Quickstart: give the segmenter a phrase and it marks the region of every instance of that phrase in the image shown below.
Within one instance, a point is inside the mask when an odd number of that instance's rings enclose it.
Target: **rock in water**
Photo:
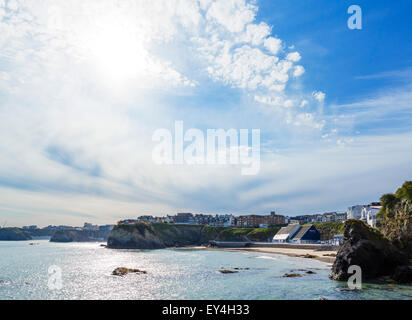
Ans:
[[[360,220],[349,220],[345,222],[343,243],[339,249],[329,277],[334,280],[341,281],[347,281],[349,277],[348,270],[350,266],[357,266],[361,267],[363,280],[372,279],[387,275],[392,275],[397,266],[407,264],[407,257],[396,248],[376,230],[369,227]]]
[[[224,270],[219,270],[220,273],[225,274],[231,274],[238,273],[238,271]]]
[[[287,273],[282,276],[284,278],[289,278],[302,277],[302,275],[300,274],[289,274]]]
[[[130,273],[143,274],[148,274],[146,273],[148,272],[137,269],[133,269],[122,267],[118,267],[120,268],[116,268],[112,273],[112,275],[119,276],[124,276]]]

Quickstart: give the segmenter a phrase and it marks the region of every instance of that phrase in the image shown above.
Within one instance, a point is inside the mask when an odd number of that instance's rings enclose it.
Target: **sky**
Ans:
[[[412,179],[412,51],[410,14],[412,5],[408,0],[389,1],[271,0],[170,0],[166,1],[132,0],[0,0],[0,226],[47,225],[81,225],[85,222],[104,224],[148,214],[159,216],[181,212],[224,214],[266,214],[272,211],[289,216],[346,210],[349,206],[377,201],[382,194],[395,191],[404,181]],[[261,160],[259,174],[242,176],[237,165],[159,165],[153,162],[153,133],[160,129],[174,130],[176,121],[183,121],[185,129],[259,129],[261,133]],[[362,9],[362,30],[348,28],[348,8],[354,3]]]

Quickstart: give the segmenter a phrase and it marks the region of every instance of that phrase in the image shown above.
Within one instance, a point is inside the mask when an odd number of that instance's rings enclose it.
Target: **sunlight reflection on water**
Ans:
[[[30,246],[25,242],[0,242],[0,269],[2,273],[0,280],[0,299],[223,299],[317,299],[324,297],[331,299],[412,299],[412,290],[398,287],[388,287],[378,290],[379,286],[368,285],[360,292],[342,292],[339,288],[346,285],[328,280],[329,265],[319,261],[276,255],[249,252],[245,253],[210,250],[158,250],[154,251],[134,250],[114,250],[103,248],[97,243],[57,244],[39,240],[40,246]],[[49,276],[48,269],[52,264],[61,267],[63,288],[55,291],[49,290],[48,285]],[[122,277],[110,275],[114,269],[120,266],[145,270],[147,274],[132,274]],[[296,270],[309,268],[315,270],[317,274],[303,276],[299,278],[282,278],[283,274]],[[221,274],[218,270],[225,269],[234,270],[234,268],[248,268],[233,274]]]

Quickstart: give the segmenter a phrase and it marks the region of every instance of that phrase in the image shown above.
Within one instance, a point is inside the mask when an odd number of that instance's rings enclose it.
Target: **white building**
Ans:
[[[273,242],[282,243],[286,242],[292,238],[300,229],[301,228],[300,224],[289,224],[288,226],[284,227],[282,227],[274,237],[273,240]]]
[[[376,227],[377,223],[377,215],[382,207],[380,206],[368,206],[366,210],[366,220],[368,224],[372,227]]]
[[[347,219],[361,219],[362,214],[362,210],[364,206],[360,205],[356,205],[348,208],[347,213]]]

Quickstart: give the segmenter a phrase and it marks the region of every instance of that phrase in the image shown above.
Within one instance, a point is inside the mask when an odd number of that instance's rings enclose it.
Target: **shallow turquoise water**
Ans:
[[[156,250],[152,251],[130,250],[113,250],[104,248],[96,243],[82,243],[58,244],[45,241],[34,241],[37,245],[32,246],[27,242],[0,242],[0,299],[161,299],[318,299],[322,297],[330,299],[412,299],[412,289],[408,287],[368,285],[358,292],[341,292],[345,284],[332,281],[327,278],[331,265],[314,260],[269,254],[232,252],[207,250]],[[120,266],[147,270],[147,275],[130,275],[123,277],[112,276],[111,271]],[[55,265],[61,269],[61,289],[49,290],[49,278],[55,276],[48,273],[49,267]],[[282,274],[289,273],[293,270],[310,268],[317,273],[299,278],[282,278]],[[237,267],[251,268],[235,274],[221,274],[217,271],[222,268],[228,269]]]

